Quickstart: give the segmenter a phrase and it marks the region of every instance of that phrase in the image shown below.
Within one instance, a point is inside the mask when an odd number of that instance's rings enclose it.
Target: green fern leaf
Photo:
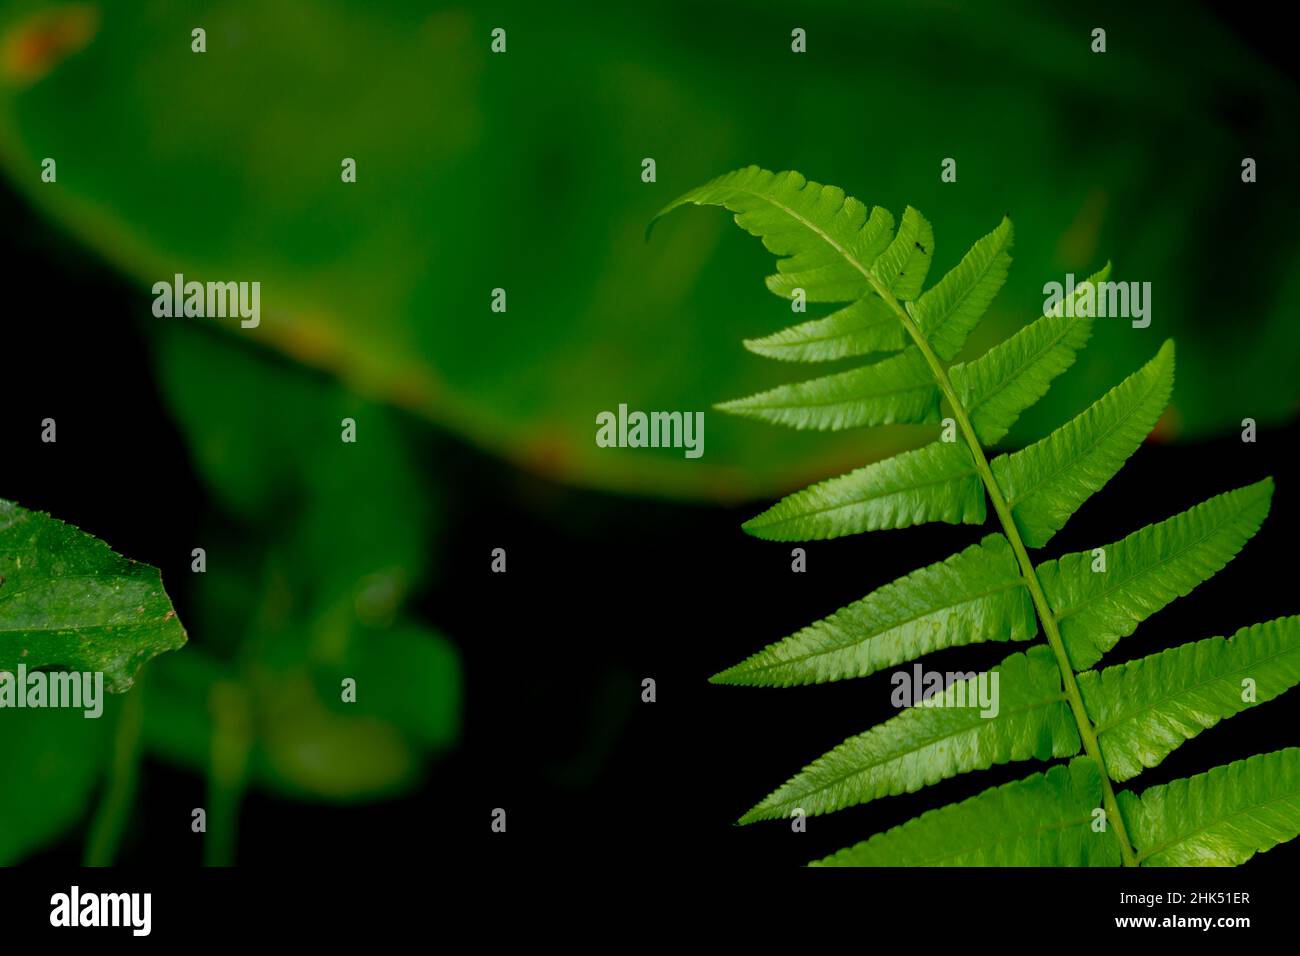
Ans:
[[[1101,671],[1079,674],[1078,684],[1097,731],[1111,780],[1124,781],[1161,762],[1170,752],[1205,729],[1254,705],[1274,698],[1300,682],[1300,617],[1288,617],[1240,629],[1232,638],[1215,637],[1185,645]]]
[[[901,218],[898,231],[894,239],[874,264],[872,271],[889,291],[899,300],[908,301],[917,298],[920,294],[932,260],[934,248],[934,238],[931,224],[913,207],[907,205]]]
[[[740,823],[789,816],[798,808],[810,817],[882,797],[912,791],[957,774],[1015,760],[1072,756],[1078,752],[1081,740],[1062,691],[1061,676],[1048,648],[1039,646],[1007,658],[990,672],[998,674],[999,704],[997,716],[983,717],[978,706],[956,706],[957,701],[970,701],[975,693],[973,680],[958,681],[942,692],[943,706],[915,706],[859,736],[853,737],[814,762],[743,816]]]
[[[997,705],[953,706],[990,686],[966,679],[829,751],[748,812],[740,822],[830,812],[1011,760],[1077,757],[1069,763],[929,813],[826,858],[820,865],[1146,865],[1238,863],[1300,832],[1300,749],[1256,757],[1137,795],[1116,792],[1112,783],[1133,777],[1203,730],[1300,682],[1300,618],[1281,619],[1100,671],[1086,671],[1142,622],[1219,571],[1255,533],[1269,510],[1273,483],[1267,480],[1216,497],[1103,548],[1033,564],[1027,549],[1041,547],[1113,476],[1155,426],[1169,399],[1174,379],[1174,343],[1068,423],[1032,446],[989,460],[986,452],[1070,365],[1091,334],[1092,320],[1065,316],[1065,302],[971,362],[951,365],[1006,278],[1013,228],[1005,219],[930,290],[921,292],[932,255],[932,229],[910,206],[891,239],[892,217],[800,176],[751,168],[727,175],[676,201],[723,205],[782,259],[768,285],[779,294],[850,305],[746,345],[763,355],[806,362],[886,351],[901,353],[856,370],[777,388],[721,408],[795,428],[840,428],[902,422],[931,423],[947,408],[956,427],[940,441],[793,493],[745,524],[746,532],[774,541],[814,540],[929,522],[982,523],[990,501],[1001,531],[940,563],[917,570],[714,676],[715,683],[782,687],[864,676],[944,648],[984,641],[1046,639],[980,677],[998,680]],[[1076,304],[1109,278],[1109,264],[1076,289]]]
[[[937,355],[947,361],[955,357],[1005,281],[1011,260],[1009,252],[1013,232],[1010,220],[1005,217],[995,230],[981,239],[939,283],[916,300],[911,309],[911,315]]]
[[[919,350],[910,346],[900,354],[860,368],[791,385],[784,385],[747,398],[720,404],[717,409],[801,429],[834,430],[860,426],[899,423],[932,423],[938,421],[940,393]]]
[[[905,527],[931,521],[978,524],[985,520],[985,495],[969,452],[958,444],[937,442],[873,464],[792,494],[743,525],[745,531],[766,540],[795,541],[826,539],[873,530]]]
[[[935,810],[810,865],[821,866],[1116,866],[1120,861],[1118,846],[1110,834],[1093,831],[1093,820],[1102,802],[1102,786],[1096,764],[1086,758],[1076,758],[1069,763],[986,791],[964,801]]]
[[[1173,382],[1174,348],[1171,340],[1164,343],[1156,357],[1074,419],[1036,443],[1020,451],[992,460],[992,474],[1004,492],[1026,546],[1041,547],[1061,528],[1080,505],[1112,477],[1154,427],[1168,401]]]
[[[1135,532],[1119,542],[1105,546],[1106,572],[1093,572],[1094,555],[1090,552],[1074,553],[1040,564],[1036,571],[1055,614],[1070,661],[1076,670],[1093,665],[1122,638],[1131,634],[1141,622],[1222,569],[1257,531],[1269,510],[1273,486],[1271,479],[1216,496],[1168,519]]]
[[[957,363],[949,370],[954,385],[981,442],[991,445],[1003,438],[1022,412],[1043,397],[1054,379],[1072,365],[1077,351],[1086,344],[1092,329],[1092,318],[1068,316],[1059,306],[1054,314],[1045,315],[968,364]],[[1081,299],[1085,288],[1106,280],[1111,269],[1108,264],[1077,287],[1074,298]]]
[[[1119,793],[1119,805],[1133,835],[1141,866],[1234,866],[1300,834],[1300,748],[1287,748],[1214,768],[1208,772],[1147,789],[1140,797],[1128,792]]]
[[[871,209],[836,187],[810,182],[797,172],[774,173],[752,166],[724,175],[668,204],[655,219],[685,204],[722,206],[735,213],[736,224],[762,240],[767,249],[780,257],[777,274],[768,277],[767,285],[774,293],[790,298],[801,288],[810,302],[852,302],[872,291],[867,271],[893,240],[893,215],[879,207]]]
[[[762,338],[745,340],[745,347],[756,353],[779,360],[812,362],[827,361],[885,351],[897,351],[906,345],[906,334],[893,310],[873,292],[828,316],[798,324]],[[883,287],[902,300],[912,300],[919,294],[933,256],[933,233],[931,225],[911,206],[905,208],[896,237],[876,261],[872,269]]]
[[[1029,640],[1037,634],[1037,619],[1010,545],[1001,534],[991,535],[944,561],[916,571],[751,656],[747,660],[712,677],[714,683],[756,686],[791,686],[862,677],[938,649],[986,641]]]
[[[823,318],[803,322],[762,338],[744,340],[745,347],[757,354],[778,360],[807,362],[830,361],[877,352],[896,351],[903,348],[907,341],[906,334],[897,317],[886,303],[875,294],[868,294],[857,301]]]

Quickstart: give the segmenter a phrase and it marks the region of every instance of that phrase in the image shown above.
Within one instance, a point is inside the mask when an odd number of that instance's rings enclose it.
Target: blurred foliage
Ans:
[[[459,735],[459,658],[445,639],[407,617],[402,606],[425,573],[435,522],[427,484],[419,482],[394,413],[348,394],[324,376],[306,373],[202,330],[177,326],[158,337],[157,368],[165,396],[191,441],[193,454],[228,513],[212,521],[207,569],[196,585],[197,618],[207,646],[151,669],[145,724],[146,744],[182,764],[203,770],[216,727],[208,705],[215,684],[235,679],[243,685],[257,739],[249,771],[257,785],[298,796],[351,801],[396,792],[419,780],[422,755],[444,751]],[[356,703],[341,702],[343,678],[357,681]],[[356,421],[356,444],[340,441],[344,417]]]
[[[12,179],[44,210],[144,284],[169,276],[262,281],[264,318],[256,331],[224,325],[342,377],[359,392],[418,411],[523,464],[566,480],[662,495],[736,496],[769,492],[920,442],[915,432],[893,428],[880,437],[779,434],[710,418],[704,459],[687,462],[678,451],[597,449],[594,414],[618,407],[691,411],[777,383],[783,370],[748,361],[735,341],[788,325],[788,307],[748,279],[761,256],[708,217],[687,217],[642,240],[648,217],[683,187],[748,163],[798,169],[900,213],[905,196],[951,238],[937,250],[936,277],[1007,211],[1017,223],[1017,267],[973,351],[1040,314],[1043,283],[1115,260],[1115,279],[1153,282],[1154,323],[1146,331],[1101,321],[1094,349],[1010,438],[1015,445],[1085,405],[1165,337],[1178,336],[1181,378],[1166,436],[1280,419],[1294,411],[1298,351],[1286,308],[1300,281],[1298,242],[1275,211],[1294,206],[1295,90],[1201,11],[1180,3],[1089,5],[819,2],[558,6],[505,2],[491,6],[291,0],[100,5],[11,0],[1,12],[0,155]],[[1240,183],[1241,156],[1259,160],[1260,184]],[[808,30],[808,54],[790,53],[791,26]],[[58,185],[38,181],[44,156],[58,159]],[[941,158],[957,158],[958,183],[939,183]],[[1108,28],[1108,53],[1089,51],[1095,25]],[[490,30],[507,28],[507,53],[489,52]],[[507,289],[509,312],[489,311],[492,288]],[[342,158],[358,160],[358,182],[340,182]],[[207,53],[190,52],[190,30],[207,29]],[[642,158],[656,158],[658,183],[641,182]]]
[[[143,754],[208,776],[208,836],[222,849],[208,860],[230,863],[239,795],[250,786],[297,799],[350,802],[396,795],[420,783],[430,758],[446,752],[459,738],[462,681],[456,648],[403,610],[428,571],[437,515],[429,481],[417,476],[403,429],[392,411],[349,394],[330,379],[224,338],[211,330],[179,325],[162,331],[156,341],[159,382],[216,502],[200,533],[207,569],[188,580],[190,646],[152,662],[139,693],[144,693]],[[83,820],[90,797],[104,781],[112,751],[106,740],[120,708],[113,700],[102,720],[66,719],[66,712],[26,712],[0,720],[0,747],[12,778],[26,782],[0,796],[0,863],[12,862]],[[356,444],[340,441],[344,417],[356,421]],[[343,678],[356,680],[356,702],[342,701]]]
[[[6,710],[0,724],[0,751],[3,755],[5,785],[0,788],[0,865],[9,865],[53,841],[84,817],[97,781],[110,757],[109,734],[119,708],[118,700],[108,699],[101,719],[86,719],[80,709]]]

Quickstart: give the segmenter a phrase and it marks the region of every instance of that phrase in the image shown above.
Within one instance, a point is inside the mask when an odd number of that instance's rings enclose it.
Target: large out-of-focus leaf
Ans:
[[[0,161],[12,182],[48,215],[137,280],[146,327],[169,321],[149,316],[148,285],[182,271],[188,278],[262,282],[262,321],[256,330],[213,319],[231,334],[261,340],[530,467],[565,480],[668,494],[736,496],[780,490],[924,440],[918,431],[892,430],[877,436],[782,433],[709,414],[703,459],[686,461],[678,449],[601,449],[594,442],[596,412],[616,409],[707,410],[718,395],[757,394],[782,380],[780,368],[750,361],[737,344],[825,314],[818,305],[802,317],[744,277],[763,256],[713,217],[684,214],[644,242],[644,224],[674,194],[752,157],[773,168],[799,168],[820,181],[862,184],[860,199],[900,217],[907,202],[946,225],[930,274],[939,277],[1005,212],[1017,221],[1017,268],[967,347],[972,356],[1041,313],[1044,283],[1091,273],[1105,249],[1117,280],[1152,282],[1152,327],[1134,330],[1126,319],[1097,319],[1093,347],[1018,424],[1010,444],[1041,436],[1172,336],[1180,340],[1182,385],[1170,426],[1191,433],[1290,415],[1300,379],[1292,318],[1300,244],[1275,211],[1295,206],[1298,186],[1271,158],[1296,152],[1296,91],[1198,9],[1171,3],[1115,5],[1104,13],[1113,49],[1093,55],[1086,29],[1051,5],[819,2],[799,7],[809,52],[791,53],[789,9],[779,4],[545,6],[514,0],[492,6],[294,0],[160,4],[13,0],[0,6]],[[1239,162],[1255,150],[1260,183],[1242,184]],[[507,53],[490,52],[492,28],[507,29]],[[190,52],[191,29],[207,30],[207,53]],[[357,159],[357,183],[340,182],[343,158]],[[44,157],[58,161],[58,182],[40,182]],[[508,312],[490,312],[491,291],[506,289]],[[942,159],[956,160],[957,182],[940,181]],[[656,182],[641,180],[643,158],[656,160]]]
[[[86,719],[80,709],[0,710],[0,763],[5,783],[0,788],[0,866],[10,865],[48,844],[79,821],[88,809],[93,790],[110,752],[110,733],[114,723],[112,707],[107,707],[101,719]]]

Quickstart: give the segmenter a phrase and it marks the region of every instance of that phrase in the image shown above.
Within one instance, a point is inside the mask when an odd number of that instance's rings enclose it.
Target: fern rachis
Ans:
[[[995,717],[953,705],[966,687],[948,686],[938,707],[915,706],[829,751],[744,815],[743,823],[801,812],[813,815],[916,789],[947,777],[1011,760],[1073,758],[1067,763],[917,818],[823,860],[829,864],[1236,864],[1300,833],[1300,748],[1260,755],[1137,794],[1117,788],[1197,733],[1300,683],[1300,617],[1245,627],[1230,639],[1210,638],[1100,671],[1092,667],[1144,619],[1222,569],[1257,530],[1269,509],[1271,480],[1221,494],[1103,548],[1111,563],[1098,574],[1092,551],[1034,563],[1029,550],[1043,547],[1083,503],[1112,477],[1156,424],[1173,390],[1173,342],[1073,420],[1032,445],[991,459],[985,452],[1072,362],[1091,334],[1091,319],[1058,307],[970,362],[952,364],[1001,286],[1010,264],[1011,222],[1006,218],[937,283],[923,292],[933,249],[933,229],[909,206],[895,232],[893,215],[799,176],[751,167],[720,177],[672,202],[660,215],[687,203],[724,206],[779,259],[767,287],[780,296],[841,306],[830,314],[745,343],[758,354],[789,361],[827,361],[878,353],[895,354],[868,365],[720,405],[723,410],[790,427],[832,429],[894,423],[937,424],[945,408],[960,441],[932,443],[791,494],[744,525],[757,537],[786,541],[809,540],[935,521],[983,524],[989,502],[1000,529],[957,555],[909,574],[713,677],[716,683],[786,686],[861,677],[943,648],[989,640],[1037,642],[996,666],[1004,697]],[[1106,280],[1108,265],[1075,290]]]

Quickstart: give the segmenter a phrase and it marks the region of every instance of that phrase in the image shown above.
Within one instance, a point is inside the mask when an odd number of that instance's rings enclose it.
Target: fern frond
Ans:
[[[970,701],[976,693],[974,679],[958,681],[942,692],[943,706],[918,705],[858,736],[851,738],[819,758],[743,816],[740,823],[789,816],[798,808],[810,817],[891,795],[909,792],[958,774],[1016,760],[1071,756],[1079,752],[1080,738],[1061,687],[1061,676],[1048,648],[1038,646],[1009,657],[989,672],[998,674],[999,708],[996,717],[983,717],[979,706],[955,706],[960,701]]]
[[[1202,774],[1147,789],[1139,796],[1127,792],[1119,793],[1120,806],[1134,836],[1141,866],[1235,866],[1300,834],[1300,748],[1289,748],[1220,766]]]
[[[1155,426],[1168,401],[1173,383],[1175,346],[1168,339],[1152,360],[1075,418],[1024,450],[1001,456],[990,462],[994,477],[1004,494],[1026,546],[1042,547],[1067,521],[1082,503],[1109,481]]]
[[[1101,778],[1095,763],[1082,757],[1018,781],[994,788],[958,803],[927,812],[919,817],[811,864],[821,866],[1112,866],[1120,863],[1119,848],[1110,834],[1093,830],[1095,815],[1102,802]]]
[[[969,452],[959,444],[936,442],[859,469],[792,494],[743,525],[744,530],[757,537],[779,541],[799,541],[825,539],[886,528],[901,528],[928,522],[981,524],[986,514],[985,494]]]
[[[993,534],[948,559],[916,571],[751,656],[747,660],[712,677],[714,683],[757,686],[792,686],[861,677],[939,649],[986,641],[1030,641],[1037,633],[1037,619],[1011,548],[1004,535]]]
[[[1300,617],[1288,617],[1240,629],[1230,638],[1215,637],[1188,644],[1118,666],[1078,675],[1079,687],[1097,732],[1111,780],[1125,781],[1160,763],[1170,752],[1205,729],[1258,703],[1270,700],[1300,683]]]
[[[1280,619],[1099,671],[1087,670],[1143,621],[1220,571],[1258,530],[1271,504],[1270,479],[1220,495],[1105,547],[1034,563],[1028,550],[1046,545],[1078,509],[1110,480],[1154,428],[1169,401],[1174,379],[1174,343],[1072,420],[1026,448],[988,460],[987,451],[1072,363],[1091,335],[1092,320],[1072,315],[1109,275],[1109,264],[1076,288],[1074,303],[1062,303],[977,359],[951,365],[1007,277],[1013,228],[1006,218],[928,291],[921,291],[933,252],[932,229],[910,206],[892,237],[893,217],[794,173],[771,173],[752,167],[722,177],[674,202],[724,205],[780,259],[768,287],[783,296],[849,304],[833,313],[746,343],[755,352],[784,360],[821,361],[879,352],[899,353],[859,369],[773,389],[719,408],[790,427],[831,429],[903,422],[928,425],[951,413],[941,440],[790,494],[743,526],[756,537],[782,541],[814,540],[929,522],[982,523],[990,507],[1001,529],[958,554],[901,578],[714,676],[714,683],[773,686],[820,683],[870,674],[940,649],[984,641],[1046,639],[1008,658],[982,678],[999,680],[997,706],[963,706],[981,684],[964,679],[821,756],[743,816],[742,822],[833,811],[1011,760],[1075,757],[1071,762],[930,813],[824,859],[822,865],[1149,865],[1238,863],[1300,832],[1300,749],[1255,757],[1136,795],[1114,789],[1203,730],[1300,682],[1300,618]]]
[[[899,354],[860,368],[799,383],[781,386],[750,397],[719,404],[717,409],[799,429],[835,430],[861,426],[900,423],[933,423],[939,420],[940,393],[919,350],[910,347]]]
[[[981,239],[941,281],[917,299],[910,311],[920,330],[940,359],[951,360],[956,356],[1005,281],[1011,260],[1009,252],[1013,233],[1011,221],[1005,217],[996,229]]]
[[[1053,608],[1070,661],[1076,670],[1092,666],[1122,638],[1132,634],[1138,624],[1221,570],[1259,529],[1270,508],[1273,484],[1270,478],[1256,484],[1218,495],[1164,521],[1146,527],[1103,549],[1107,570],[1095,573],[1092,569],[1095,558],[1091,552],[1074,553],[1037,565],[1037,575]]]
[[[1045,315],[971,362],[954,364],[948,372],[981,442],[992,445],[1004,437],[1021,413],[1044,395],[1054,379],[1072,365],[1077,351],[1085,345],[1091,333],[1092,321],[1090,317],[1068,315],[1059,307],[1054,314]],[[1111,269],[1108,264],[1077,287],[1074,297],[1075,303],[1082,299],[1085,288],[1106,280]]]

